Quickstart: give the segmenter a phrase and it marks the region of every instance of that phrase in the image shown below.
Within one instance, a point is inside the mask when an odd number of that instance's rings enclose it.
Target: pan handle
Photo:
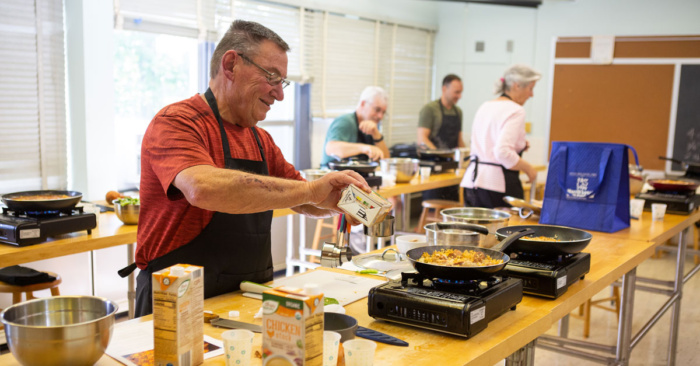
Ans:
[[[459,229],[470,230],[484,235],[488,235],[490,231],[486,227],[481,225],[464,223],[456,222],[437,222],[435,227],[439,230],[452,229],[458,228]]]
[[[493,250],[503,252],[512,244],[522,237],[536,233],[534,231],[534,230],[527,228],[514,232],[503,240],[495,246],[489,249]]]
[[[684,162],[676,159],[675,158],[671,158],[660,156],[659,155],[659,159],[666,160],[676,163],[680,165],[684,165]]]

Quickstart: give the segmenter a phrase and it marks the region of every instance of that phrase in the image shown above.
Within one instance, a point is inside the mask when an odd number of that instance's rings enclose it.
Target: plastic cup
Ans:
[[[667,206],[668,205],[660,203],[656,203],[651,205],[652,215],[652,219],[655,221],[660,221],[664,219],[664,217]]]
[[[644,207],[645,201],[644,199],[638,199],[634,198],[636,199],[631,199],[630,204],[630,215],[632,218],[639,219],[641,218]]]
[[[225,348],[226,366],[247,366],[251,364],[252,352],[252,346],[254,335],[252,331],[241,329],[227,330],[221,334]]]
[[[84,203],[82,204],[83,208],[83,212],[86,213],[94,213],[96,218],[96,222],[99,227],[100,209],[99,207],[92,203]]]
[[[427,240],[425,235],[403,235],[401,236],[396,236],[395,240],[397,247],[400,253],[405,255],[408,250],[418,247],[427,245]]]
[[[345,362],[345,366],[372,366],[375,352],[377,345],[375,342],[364,339],[352,339],[343,343]]]
[[[324,331],[323,350],[323,366],[336,366],[338,361],[338,354],[341,336],[339,333],[331,331]]]
[[[428,180],[431,174],[431,167],[420,167],[420,174],[421,180]]]

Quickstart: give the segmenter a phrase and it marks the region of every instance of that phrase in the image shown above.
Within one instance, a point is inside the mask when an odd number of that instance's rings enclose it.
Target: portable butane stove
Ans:
[[[565,293],[570,285],[583,278],[590,269],[590,253],[569,254],[553,256],[523,253],[509,253],[511,259],[504,269],[503,275],[523,279],[523,290],[525,294],[550,298],[554,299]]]
[[[651,211],[651,205],[655,203],[663,203],[667,205],[666,213],[689,215],[694,209],[700,205],[700,196],[694,191],[662,191],[650,190],[650,191],[637,194],[636,198],[645,199],[644,211]]]
[[[19,246],[24,246],[44,242],[49,237],[78,231],[87,230],[89,235],[92,229],[97,226],[95,213],[83,213],[83,207],[77,207],[64,210],[48,211],[33,211],[25,212],[9,210],[7,207],[3,207],[0,217],[0,243],[4,243]]]
[[[375,188],[381,187],[382,183],[382,177],[374,174],[374,172],[370,173],[366,173],[358,172],[361,176],[363,176],[368,185]]]
[[[402,273],[402,281],[391,281],[371,289],[368,298],[369,315],[375,318],[438,331],[469,338],[486,328],[488,323],[510,309],[515,310],[516,306],[522,299],[522,281],[518,279],[494,276],[486,279],[470,281],[456,281],[426,278],[418,273]]]

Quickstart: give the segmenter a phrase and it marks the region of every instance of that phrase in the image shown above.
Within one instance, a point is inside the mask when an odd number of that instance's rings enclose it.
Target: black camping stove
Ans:
[[[402,282],[392,281],[370,289],[368,299],[368,314],[375,318],[438,331],[469,338],[485,329],[489,322],[509,310],[515,310],[516,306],[522,299],[522,281],[518,279],[494,276],[484,280],[466,281],[456,281],[426,278],[418,273],[402,273]]]
[[[511,259],[505,268],[503,274],[512,277],[522,279],[523,283],[523,290],[525,294],[555,299],[567,291],[568,287],[580,279],[583,279],[590,269],[590,253],[569,254],[557,256],[545,256],[536,254],[518,253],[510,253]]]
[[[85,230],[91,235],[91,230],[97,226],[96,217],[95,213],[83,213],[83,207],[77,207],[64,210],[46,211],[33,211],[25,212],[9,210],[7,207],[3,207],[0,217],[0,243],[22,246],[30,245],[40,243],[46,241],[48,237]]]
[[[370,187],[377,188],[381,187],[382,183],[382,177],[377,175],[376,176],[374,172],[370,173],[359,173],[365,180]]]
[[[685,215],[689,215],[694,209],[700,205],[700,195],[698,195],[693,191],[662,191],[652,190],[647,192],[637,194],[635,197],[645,200],[644,211],[651,211],[651,205],[655,203],[663,203],[667,205],[666,213]]]

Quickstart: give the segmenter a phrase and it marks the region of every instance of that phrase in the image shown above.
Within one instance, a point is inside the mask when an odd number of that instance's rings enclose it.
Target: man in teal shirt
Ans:
[[[378,125],[386,112],[388,99],[387,93],[382,88],[375,86],[369,86],[363,90],[356,110],[352,113],[339,116],[334,120],[329,128],[324,145],[321,166],[326,168],[330,161],[352,157],[368,158],[375,161],[380,159],[389,157],[389,151],[385,143],[383,135],[379,132]]]

